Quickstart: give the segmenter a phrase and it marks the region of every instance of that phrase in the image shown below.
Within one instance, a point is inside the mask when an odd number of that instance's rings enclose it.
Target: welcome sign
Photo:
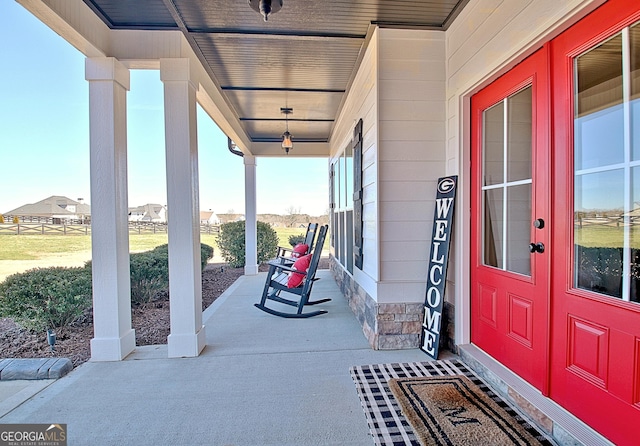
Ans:
[[[438,178],[431,244],[425,301],[424,306],[424,317],[422,327],[422,334],[421,349],[433,359],[437,359],[439,346],[444,294],[446,280],[448,259],[457,185],[457,176]]]

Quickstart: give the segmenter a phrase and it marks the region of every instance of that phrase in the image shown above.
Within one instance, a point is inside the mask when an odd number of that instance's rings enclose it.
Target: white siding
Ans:
[[[368,46],[341,113],[331,138],[331,155],[332,161],[343,152],[345,147],[352,141],[353,129],[359,119],[363,119],[363,227],[363,270],[354,267],[354,278],[367,293],[375,299],[377,294],[376,283],[379,275],[378,212],[378,155],[377,151],[378,131],[377,82],[378,74],[377,70],[378,64],[376,30]]]
[[[447,97],[477,85],[480,81],[501,73],[531,52],[540,47],[543,42],[567,27],[588,12],[605,1],[602,0],[471,0],[447,31]]]
[[[380,216],[380,281],[378,289],[378,302],[422,302],[424,298],[428,253],[434,204],[436,179],[445,173],[446,124],[445,119],[445,33],[438,31],[427,31],[380,29],[379,34],[380,79],[379,166],[380,192],[379,196]]]

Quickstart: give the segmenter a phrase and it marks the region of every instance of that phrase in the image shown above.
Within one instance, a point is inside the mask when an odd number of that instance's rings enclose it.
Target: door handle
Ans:
[[[541,242],[533,243],[533,242],[529,244],[529,249],[530,253],[543,253],[545,249],[545,247],[543,243]]]

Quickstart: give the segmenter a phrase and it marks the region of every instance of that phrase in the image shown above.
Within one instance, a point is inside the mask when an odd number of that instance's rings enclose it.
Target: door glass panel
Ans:
[[[631,204],[631,210],[629,214],[631,257],[631,270],[630,301],[640,302],[640,167],[633,167],[631,178],[632,182],[631,189],[632,193]],[[640,160],[640,23],[630,27],[631,89],[631,102],[630,107],[631,119],[630,132],[631,130],[632,160]]]
[[[485,265],[525,275],[531,275],[531,254],[528,249],[531,235],[532,207],[532,88],[528,87],[512,95],[483,112],[483,168],[483,210],[484,214],[483,225],[483,261]]]
[[[631,258],[631,268],[630,301],[636,302],[640,302],[640,167],[634,167],[632,170],[631,182],[632,200],[633,205],[629,215]]]
[[[504,180],[504,102],[500,103],[488,109],[483,112],[483,133],[484,137],[483,146],[483,151],[484,185],[501,184]]]
[[[531,236],[531,217],[532,213],[531,204],[531,184],[525,184],[507,188],[507,233],[509,238],[507,244],[507,270],[530,276],[531,270],[531,255],[528,248]]]
[[[508,127],[508,143],[507,148],[508,152],[507,156],[508,160],[507,169],[508,181],[514,181],[527,179],[531,179],[531,175],[532,115],[532,88],[527,88],[508,98],[508,119],[507,123]]]
[[[503,188],[498,189],[492,189],[485,191],[484,216],[484,264],[502,269],[503,267],[503,226],[504,216],[503,197]]]
[[[618,169],[604,172],[579,175],[575,177],[575,226],[574,235],[576,271],[576,283],[577,287],[621,298],[622,259],[624,242],[624,228],[621,220],[624,192],[624,170]]]
[[[640,134],[640,50],[640,28],[636,24],[576,58],[575,63],[575,81],[574,152],[575,162],[574,197],[574,283],[576,287],[632,302],[640,302]]]
[[[575,112],[575,169],[585,169],[624,162],[624,133],[622,69],[622,36],[619,35],[580,56],[576,60],[576,75]]]
[[[632,160],[640,160],[640,24],[633,26],[630,30],[631,83],[631,133],[632,155]]]

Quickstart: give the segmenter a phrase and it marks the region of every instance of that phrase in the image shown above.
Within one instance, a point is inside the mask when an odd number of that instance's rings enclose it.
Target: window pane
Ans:
[[[352,144],[348,144],[345,150],[345,159],[346,163],[345,170],[345,174],[346,208],[353,208],[354,179],[353,152]]]
[[[631,67],[631,99],[640,99],[640,23],[630,27],[630,55],[631,59],[630,63]]]
[[[353,273],[354,258],[353,251],[354,246],[353,239],[353,210],[351,210],[346,212],[345,245],[346,251],[345,255],[346,267],[348,272]]]
[[[575,250],[574,266],[576,287],[590,290],[616,297],[622,297],[622,265],[624,241],[624,225],[622,219],[624,200],[624,170],[619,169],[584,175],[576,175],[575,180],[575,196],[574,200],[575,220],[574,238]]]
[[[342,171],[341,173],[342,164],[339,158],[335,163],[334,175],[335,195],[335,204],[336,210],[341,209],[342,205],[342,199],[343,190],[341,187],[341,183]]]
[[[508,135],[507,157],[508,181],[514,181],[527,179],[531,179],[532,125],[532,88],[529,87],[508,98],[508,121],[507,125]]]
[[[575,94],[575,166],[576,170],[591,168],[624,162],[623,120],[622,55],[622,36],[618,35],[575,59],[577,90]]]
[[[484,185],[501,184],[504,179],[504,105],[502,102],[488,109],[483,112],[484,139],[483,143],[484,181]]]
[[[345,265],[346,246],[345,233],[345,223],[344,212],[338,212],[338,226],[337,230],[338,250],[337,248],[338,256],[337,254],[338,259],[342,265]]]
[[[485,200],[484,205],[484,265],[493,266],[502,269],[504,264],[503,259],[503,214],[504,210],[503,195],[503,188],[484,191],[484,196]]]
[[[640,23],[630,28],[631,82],[631,126],[632,160],[640,160]]]
[[[530,242],[531,232],[531,184],[515,186],[507,188],[507,232],[508,236],[507,247],[507,270],[530,276],[531,270],[531,256],[528,246]]]
[[[336,248],[334,252],[337,258],[338,252],[338,251],[336,247],[336,235],[338,231],[338,229],[336,225],[337,223],[337,214],[336,212],[332,212],[330,216],[331,220],[331,232],[330,243],[332,247]]]
[[[628,214],[629,220],[630,235],[631,263],[630,273],[631,277],[630,290],[630,300],[634,302],[640,302],[640,167],[636,167],[632,169],[631,179],[632,209]]]
[[[640,168],[637,167],[632,169],[632,186],[631,184],[632,204],[629,215],[631,259],[631,269],[630,300],[634,302],[640,302]],[[637,24],[630,28],[631,84],[631,133],[632,155],[633,160],[640,160],[640,24]]]

